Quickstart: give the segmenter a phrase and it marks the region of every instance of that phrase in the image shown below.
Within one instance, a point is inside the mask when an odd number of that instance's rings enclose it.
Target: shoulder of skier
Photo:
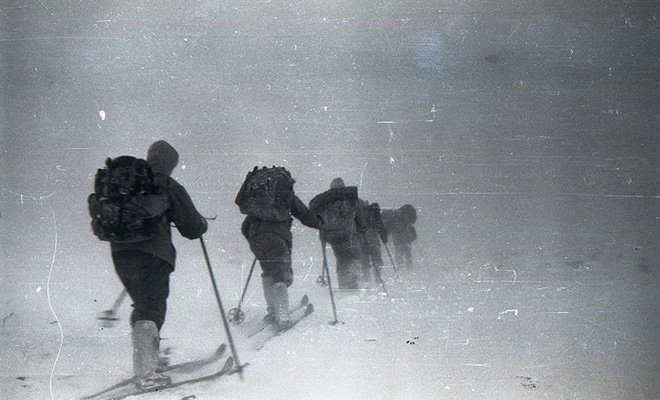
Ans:
[[[200,237],[207,229],[207,223],[205,219],[197,210],[191,198],[184,187],[171,177],[168,177],[168,192],[170,203],[170,215],[171,221],[175,224],[181,235],[189,239],[195,239]]]

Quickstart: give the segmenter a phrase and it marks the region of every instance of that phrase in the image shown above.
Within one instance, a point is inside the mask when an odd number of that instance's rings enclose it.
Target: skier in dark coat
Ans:
[[[324,248],[326,243],[330,244],[336,259],[336,270],[339,289],[352,290],[358,289],[358,279],[361,257],[360,249],[361,245],[360,234],[364,232],[367,226],[363,212],[363,207],[358,207],[357,187],[353,186],[346,187],[342,178],[336,178],[331,182],[329,190],[314,197],[310,203],[310,212],[316,215],[320,222],[320,238]]]
[[[150,146],[147,156],[147,161],[154,172],[154,182],[166,190],[170,205],[165,217],[160,222],[156,236],[145,241],[134,243],[111,243],[111,253],[117,274],[133,302],[133,309],[131,317],[133,351],[133,365],[137,386],[144,387],[167,385],[170,381],[169,377],[156,372],[159,360],[159,332],[165,320],[170,275],[175,269],[176,252],[172,242],[170,223],[174,224],[182,236],[192,240],[200,237],[207,229],[207,222],[198,212],[184,187],[169,176],[178,162],[178,152],[165,141],[157,141]]]
[[[388,239],[388,234],[382,221],[380,208],[378,203],[369,204],[368,202],[359,200],[358,206],[364,207],[364,211],[365,219],[367,224],[366,229],[361,235],[361,239],[363,242],[361,246],[361,278],[365,284],[370,284],[372,273],[376,279],[376,283],[380,283],[380,268],[384,265],[381,252],[381,242],[387,245]]]
[[[412,205],[407,204],[395,210],[382,210],[382,219],[388,234],[392,236],[392,241],[394,245],[396,263],[411,268],[413,264],[412,259],[412,245],[417,238],[417,233],[414,224],[417,218],[416,210]]]
[[[282,221],[271,221],[248,215],[244,220],[241,227],[242,234],[247,240],[251,250],[259,262],[262,272],[262,283],[267,306],[267,313],[265,320],[270,323],[277,324],[279,328],[284,329],[289,325],[289,304],[287,288],[293,283],[292,254],[293,238],[291,232],[293,218]],[[293,195],[293,200],[289,209],[290,214],[306,226],[318,229],[318,220],[309,211],[307,207],[297,196]]]

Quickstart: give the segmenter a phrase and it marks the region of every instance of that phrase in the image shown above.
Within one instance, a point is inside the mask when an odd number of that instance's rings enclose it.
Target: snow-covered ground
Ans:
[[[327,289],[316,285],[322,255],[316,232],[294,223],[294,300],[307,293],[317,310],[289,332],[255,352],[238,326],[231,330],[241,362],[249,363],[242,382],[237,375],[142,398],[159,399],[504,399],[660,399],[660,268],[660,212],[657,80],[658,5],[644,1],[567,2],[509,1],[355,1],[255,2],[251,0],[52,2],[10,0],[0,5],[0,85],[2,96],[0,165],[0,399],[76,399],[131,375],[128,301],[119,309],[121,320],[113,329],[99,326],[96,315],[111,306],[121,291],[106,245],[92,236],[86,204],[95,172],[107,156],[142,155],[154,140],[167,139],[182,155],[174,176],[186,187],[202,214],[217,217],[204,237],[226,310],[236,306],[253,257],[240,233],[241,216],[232,201],[247,171],[257,164],[287,166],[296,180],[296,192],[306,203],[338,176],[360,188],[361,197],[389,209],[412,203],[419,212],[414,270],[384,268],[388,297],[373,291],[335,294],[339,325],[328,324],[334,319]],[[178,262],[172,278],[163,346],[172,348],[172,363],[198,358],[214,350],[226,337],[200,245],[177,236]],[[265,308],[258,277],[253,278],[243,308],[249,318],[260,318]]]
[[[658,302],[658,224],[648,222],[646,213],[659,212],[656,199],[557,196],[552,200],[569,211],[566,216],[542,215],[511,205],[509,196],[450,196],[443,201],[449,214],[439,219],[420,212],[420,231],[432,224],[439,230],[436,241],[424,235],[416,247],[416,268],[411,271],[398,267],[399,280],[391,267],[384,270],[389,296],[373,291],[335,294],[340,325],[329,325],[334,318],[327,290],[314,284],[320,270],[320,250],[314,234],[297,225],[296,280],[291,290],[292,299],[308,293],[317,311],[285,335],[271,340],[261,351],[254,351],[240,327],[230,327],[240,360],[249,363],[242,382],[236,375],[143,398],[178,399],[193,395],[198,399],[469,399],[650,399],[659,398]],[[127,301],[120,309],[122,320],[115,328],[101,329],[94,316],[111,305],[120,291],[103,245],[64,221],[54,219],[46,204],[11,204],[2,215],[4,225],[29,208],[40,210],[37,236],[29,240],[40,251],[31,263],[23,256],[25,270],[3,275],[3,292],[15,295],[2,303],[2,397],[21,399],[76,399],[130,375],[130,343],[126,321],[130,311]],[[178,240],[179,266],[173,277],[168,319],[162,333],[164,346],[173,348],[172,363],[206,355],[226,339],[199,243]],[[235,307],[251,260],[244,243],[237,242],[228,250],[214,240],[213,228],[206,237],[225,308]],[[250,284],[243,309],[250,320],[263,314],[264,303],[258,278]],[[493,221],[492,207],[498,208],[497,223]]]

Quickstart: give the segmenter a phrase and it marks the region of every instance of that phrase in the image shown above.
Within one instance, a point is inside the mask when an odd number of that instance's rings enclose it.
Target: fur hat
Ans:
[[[331,183],[330,184],[330,188],[333,189],[340,189],[345,187],[345,184],[342,178],[338,177],[338,178],[333,179]]]
[[[179,154],[168,142],[161,140],[153,143],[149,148],[147,154],[147,161],[151,167],[155,172],[159,172],[169,176],[178,163]]]

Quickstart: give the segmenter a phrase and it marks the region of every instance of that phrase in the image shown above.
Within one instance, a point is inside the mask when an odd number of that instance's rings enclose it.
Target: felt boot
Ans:
[[[262,282],[264,294],[267,306],[267,314],[263,320],[269,324],[273,324],[277,323],[276,310],[275,301],[273,295],[273,277],[263,277]]]
[[[279,282],[273,285],[273,296],[275,309],[275,313],[277,320],[278,328],[282,330],[290,327],[289,304],[288,294],[288,290],[286,284],[282,282]]]
[[[153,321],[145,320],[140,320],[135,323],[132,333],[133,350],[133,363],[134,375],[136,382],[136,386],[141,389],[168,386],[171,382],[171,378],[156,371],[160,361],[159,354],[159,332],[156,325]]]

